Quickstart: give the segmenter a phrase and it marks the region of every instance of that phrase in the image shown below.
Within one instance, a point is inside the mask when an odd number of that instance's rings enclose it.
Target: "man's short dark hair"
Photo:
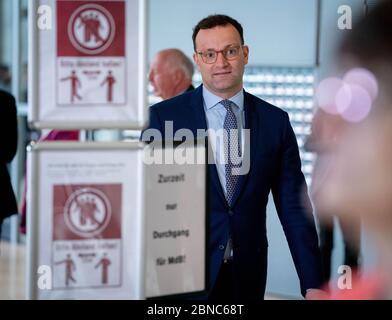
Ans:
[[[239,32],[241,39],[241,44],[244,45],[243,29],[240,23],[234,19],[226,15],[217,14],[215,15],[211,15],[201,20],[194,28],[192,37],[194,49],[196,52],[196,45],[195,40],[198,33],[201,29],[211,29],[218,26],[225,26],[229,24],[230,24]]]

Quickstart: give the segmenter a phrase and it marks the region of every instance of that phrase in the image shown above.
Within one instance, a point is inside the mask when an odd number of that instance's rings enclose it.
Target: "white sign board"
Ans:
[[[35,128],[71,128],[78,129],[101,128],[115,128],[142,129],[147,121],[146,92],[146,64],[145,31],[146,15],[145,0],[101,0],[97,1],[47,0],[31,0],[29,4],[29,34],[30,40],[29,51],[29,100],[31,104],[29,111],[29,120]]]
[[[146,276],[145,293],[147,298],[200,292],[206,290],[206,226],[207,222],[206,213],[206,152],[204,143],[195,148],[189,145],[181,150],[178,146],[174,152],[168,148],[164,150],[151,148],[145,152],[150,152],[157,161],[154,165],[149,165],[146,171],[146,201],[145,205],[146,215],[146,230],[145,237],[147,258],[146,265]],[[157,164],[165,152],[172,155],[168,157],[174,160],[172,164]],[[192,155],[186,159],[195,161],[179,161],[183,154]],[[181,162],[185,164],[177,164]]]
[[[143,212],[143,143],[42,143],[34,146],[29,154],[28,163],[29,182],[28,193],[28,272],[28,298],[33,299],[142,299],[144,295],[143,279],[144,275],[143,234],[144,229]]]

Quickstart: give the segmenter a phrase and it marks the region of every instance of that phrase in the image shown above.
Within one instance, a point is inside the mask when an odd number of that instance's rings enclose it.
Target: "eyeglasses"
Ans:
[[[219,53],[223,53],[222,54],[226,60],[234,60],[239,56],[240,48],[243,46],[237,45],[235,46],[230,46],[222,50],[217,51],[212,49],[207,50],[203,51],[197,52],[201,57],[204,63],[211,64],[216,63],[217,59]]]

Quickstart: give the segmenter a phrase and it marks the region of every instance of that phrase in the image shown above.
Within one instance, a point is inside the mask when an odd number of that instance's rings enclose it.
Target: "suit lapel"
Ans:
[[[192,110],[194,122],[190,123],[189,128],[193,133],[196,138],[197,133],[197,129],[207,130],[207,124],[206,117],[203,105],[202,85],[201,85],[192,92],[191,103],[190,105]],[[217,191],[219,195],[222,199],[222,201],[226,201],[226,200],[219,178],[216,166],[213,162],[212,164],[208,164],[209,179],[211,180]],[[211,151],[210,143],[207,147],[208,149],[208,155]],[[213,156],[211,152],[212,157],[209,156],[209,158],[213,159]]]
[[[188,117],[188,119],[192,119],[190,120],[189,127],[196,138],[197,132],[197,130],[200,129],[206,130],[207,129],[207,125],[206,118],[204,110],[203,105],[202,86],[200,86],[192,92],[190,101],[190,105],[193,115],[193,117]]]

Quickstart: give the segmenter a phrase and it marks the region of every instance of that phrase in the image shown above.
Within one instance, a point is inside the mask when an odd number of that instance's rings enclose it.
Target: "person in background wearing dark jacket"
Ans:
[[[1,227],[4,219],[18,212],[17,203],[11,183],[10,177],[7,166],[13,159],[17,150],[17,116],[15,100],[12,95],[4,91],[0,90],[0,134],[2,138],[0,141],[0,236],[1,234]]]

